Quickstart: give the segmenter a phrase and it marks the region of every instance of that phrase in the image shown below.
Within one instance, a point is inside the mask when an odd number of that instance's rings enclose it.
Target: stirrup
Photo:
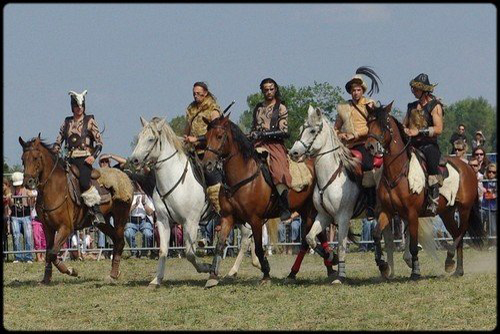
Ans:
[[[98,205],[93,206],[95,207],[89,208],[89,210],[93,217],[92,218],[92,225],[95,227],[97,227],[97,225],[104,225],[106,224],[106,220],[104,218],[103,214],[102,214]]]

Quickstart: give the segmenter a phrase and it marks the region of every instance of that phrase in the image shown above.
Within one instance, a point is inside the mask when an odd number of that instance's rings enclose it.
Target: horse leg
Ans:
[[[457,222],[455,218],[455,213],[453,209],[450,209],[440,214],[440,216],[447,230],[455,242],[460,236],[460,231]],[[454,258],[455,254],[454,242],[452,245],[447,248],[447,256],[445,262],[445,271],[449,273],[452,272],[455,267],[455,262]]]
[[[78,275],[77,271],[71,267],[67,268],[63,262],[57,258],[57,255],[67,239],[70,233],[69,228],[65,226],[61,226],[58,230],[55,237],[53,248],[51,249],[50,256],[52,262],[60,272],[72,276],[77,277]]]
[[[265,256],[262,244],[262,224],[259,219],[255,219],[255,220],[251,222],[253,235],[255,243],[255,251],[261,265],[261,270],[263,274],[263,277],[260,284],[266,284],[270,283],[270,267],[267,259]]]
[[[237,256],[235,262],[230,270],[226,276],[227,277],[231,278],[235,278],[237,275],[237,273],[241,264],[246,251],[248,250],[250,245],[251,239],[250,240],[251,233],[251,229],[248,228],[243,224],[238,225],[241,235],[241,246]]]
[[[169,242],[171,233],[168,219],[164,216],[159,216],[157,220],[157,225],[159,236],[160,241],[159,250],[159,256],[156,275],[154,279],[149,283],[149,288],[160,288],[161,284],[164,277],[166,266],[165,266],[167,258]]]
[[[214,257],[210,271],[210,275],[208,280],[205,285],[205,288],[209,288],[213,287],[217,285],[219,281],[218,276],[219,274],[220,264],[222,260],[224,250],[227,237],[234,225],[234,219],[232,215],[221,216],[221,228],[218,233],[219,237],[216,244]]]
[[[408,220],[410,244],[410,252],[412,256],[412,270],[410,278],[413,280],[417,280],[421,277],[420,272],[418,257],[418,213],[411,209],[408,215]]]
[[[45,233],[46,243],[45,267],[45,268],[43,280],[39,283],[44,284],[49,284],[52,278],[52,261],[55,260],[51,258],[52,250],[54,244],[55,234],[55,230],[49,227],[45,226],[44,233]],[[56,256],[57,258],[57,254],[56,252]]]
[[[382,276],[387,279],[390,275],[390,268],[388,264],[384,259],[381,243],[382,231],[388,226],[390,221],[388,212],[382,211],[379,216],[377,225],[375,227],[372,232],[372,236],[374,241],[375,251],[375,260],[378,267]]]
[[[394,266],[394,249],[395,251],[394,235],[392,230],[392,226],[389,224],[382,232],[383,237],[384,237],[386,253],[387,253],[387,260],[390,270],[390,274],[389,274],[388,278],[393,278],[395,273]]]
[[[345,264],[345,257],[347,246],[347,240],[349,224],[349,217],[337,216],[335,220],[338,224],[338,258],[339,256],[338,263],[338,275],[336,279],[331,284],[340,284],[344,283],[346,279]]]
[[[459,236],[460,240],[457,245],[457,265],[453,276],[464,276],[463,261],[463,238],[469,226],[469,217],[471,212],[470,208],[459,207],[459,215],[461,223],[459,229]]]
[[[198,273],[206,273],[210,272],[211,265],[207,263],[199,262],[196,256],[196,249],[197,245],[196,243],[197,239],[198,225],[198,221],[194,220],[187,220],[183,226],[184,236],[184,244],[186,251],[186,257],[188,261],[192,263]]]
[[[113,250],[112,267],[109,276],[108,276],[112,281],[118,278],[120,274],[119,267],[121,256],[122,251],[124,246],[123,226],[126,219],[128,215],[120,218],[117,214],[113,217],[117,219],[114,220],[114,228],[109,221],[110,217],[104,218],[108,221],[104,226],[103,224],[99,225],[99,229],[106,235],[110,237],[113,242]]]

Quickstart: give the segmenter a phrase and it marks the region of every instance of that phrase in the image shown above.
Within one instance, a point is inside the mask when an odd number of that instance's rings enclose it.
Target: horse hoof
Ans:
[[[151,284],[151,282],[148,286],[148,289],[152,290],[160,288],[160,284]]]
[[[271,284],[271,279],[269,278],[264,278],[260,281],[259,285],[263,286],[267,286]]]
[[[235,274],[228,274],[223,278],[233,280],[237,278],[237,273],[233,273]]]
[[[390,266],[386,263],[384,263],[379,266],[379,268],[380,272],[383,278],[388,279],[389,275],[390,277],[391,271]]]
[[[412,281],[416,281],[420,279],[421,277],[421,275],[420,274],[416,274],[412,273],[410,277],[410,278]]]
[[[332,281],[333,286],[334,285],[337,285],[344,284],[346,280],[346,278],[344,277],[337,277],[336,279]]]
[[[207,281],[205,285],[205,289],[208,289],[213,287],[217,285],[218,285],[219,281],[216,279],[211,279],[207,280]]]
[[[456,271],[451,275],[454,277],[460,277],[464,275],[464,272],[462,271]]]
[[[69,274],[70,276],[74,277],[78,277],[78,273],[76,269],[70,268],[68,268]]]
[[[283,284],[296,284],[297,282],[296,278],[295,277],[291,277],[289,276],[284,279]]]
[[[43,280],[39,282],[38,281],[38,285],[43,285],[48,286],[50,283],[50,281],[47,281]]]
[[[453,260],[445,262],[445,272],[450,273],[452,272],[455,266],[455,262],[456,261]]]
[[[412,268],[412,265],[411,258],[403,258],[405,262],[410,269]]]

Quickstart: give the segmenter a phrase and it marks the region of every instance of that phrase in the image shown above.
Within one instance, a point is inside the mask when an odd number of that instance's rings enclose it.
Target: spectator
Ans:
[[[456,156],[466,163],[468,163],[468,160],[466,154],[467,150],[467,146],[466,142],[460,139],[457,139],[453,144],[453,148]]]
[[[12,183],[14,187],[14,191],[11,198],[9,200],[9,204],[11,208],[11,229],[13,237],[14,251],[19,251],[23,250],[21,246],[21,234],[24,236],[24,250],[29,251],[33,250],[33,241],[31,221],[31,208],[34,204],[34,197],[32,197],[32,192],[23,186],[23,173],[19,172],[14,172],[12,175]],[[33,255],[30,251],[26,253],[14,253],[14,263],[18,263],[20,261],[24,261],[28,263],[33,263]]]
[[[485,174],[486,168],[490,163],[490,162],[487,157],[484,149],[482,146],[474,148],[473,151],[473,157],[477,159],[479,167],[479,172],[483,175]]]
[[[483,197],[484,189],[482,182],[483,178],[483,174],[479,172],[479,166],[478,159],[473,156],[469,161],[469,166],[471,166],[476,174],[478,181],[478,194],[479,198],[482,198]]]
[[[204,248],[208,246],[213,245],[214,241],[215,231],[214,232],[215,226],[215,224],[218,218],[214,218],[202,224],[201,222],[199,225],[199,231],[201,235],[201,239],[199,239],[198,243],[198,247]],[[206,250],[205,254],[213,253],[212,250]]]
[[[438,238],[440,239],[445,238],[449,238],[450,237],[442,220],[439,215],[438,215],[434,217],[434,228],[433,230],[434,238]],[[446,240],[438,240],[437,244],[439,249],[447,249],[448,244]]]
[[[282,243],[291,243],[300,242],[300,238],[301,218],[299,212],[293,212],[289,220],[281,221],[278,226],[279,242]],[[284,250],[285,254],[292,255],[292,245],[285,245]]]
[[[478,130],[479,131],[476,131],[474,139],[472,141],[471,146],[472,144],[472,148],[473,152],[476,148],[480,147],[484,147],[485,139],[484,135],[483,135],[482,131]]]
[[[106,236],[103,232],[98,229],[97,231],[98,237],[97,235],[98,243],[98,248],[100,249],[107,248],[111,248],[113,247],[113,243],[110,237]],[[112,258],[111,251],[103,251],[102,253],[104,257],[104,258],[108,259]],[[111,215],[110,220],[110,225],[114,227],[114,219]]]
[[[176,223],[175,222],[171,228],[171,232],[170,245],[172,247],[183,247],[183,230],[182,225]],[[172,256],[175,256],[182,257],[182,250],[172,250]]]
[[[12,192],[9,180],[5,177],[3,177],[3,227],[2,236],[3,258],[4,262],[7,258],[7,256],[8,246],[7,237],[10,233],[10,225],[9,227],[10,220],[10,216],[11,212],[9,203],[12,196]]]
[[[31,214],[31,221],[33,233],[34,249],[37,251],[46,250],[46,242],[44,228],[42,223],[37,215],[34,205]],[[40,252],[35,252],[36,262],[44,262],[44,253]],[[33,191],[33,196],[37,196],[37,190]]]
[[[128,243],[131,248],[136,248],[136,241],[135,236],[137,232],[141,232],[143,235],[143,247],[151,248],[153,245],[153,225],[147,216],[151,216],[154,211],[154,207],[152,201],[145,193],[137,182],[134,182],[135,188],[134,196],[131,208],[130,221],[125,227],[125,237]],[[131,253],[138,258],[142,255],[146,255],[148,251],[138,251],[132,250]]]
[[[486,225],[489,236],[496,236],[497,200],[497,187],[496,176],[497,168],[495,163],[491,163],[487,166],[486,173],[484,179],[483,185],[485,190],[483,195],[482,204],[483,212],[485,213],[485,217]]]
[[[113,154],[104,153],[100,155],[99,160],[99,167],[101,168],[105,167],[112,168],[117,168],[123,170],[127,161],[126,159],[120,156]],[[110,159],[117,161],[117,163],[113,166],[111,166]]]
[[[377,222],[376,219],[369,219],[365,217],[365,218],[362,219],[362,241],[373,241],[372,234]],[[365,252],[371,251],[375,248],[374,247],[373,243],[361,243],[360,247],[360,251]]]
[[[458,126],[458,131],[452,134],[452,135],[449,142],[452,144],[452,148],[450,154],[456,154],[456,150],[455,143],[457,140],[461,140],[465,145],[467,142],[465,132],[465,125],[461,123]]]

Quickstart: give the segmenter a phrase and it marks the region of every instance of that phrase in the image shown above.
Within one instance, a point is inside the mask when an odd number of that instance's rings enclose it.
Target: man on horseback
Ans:
[[[66,143],[68,162],[75,165],[79,171],[79,183],[82,197],[84,202],[88,207],[90,213],[94,216],[93,225],[102,224],[107,224],[100,209],[99,204],[101,199],[97,189],[91,185],[91,179],[92,165],[102,149],[103,144],[97,123],[93,115],[85,115],[85,97],[87,89],[80,94],[70,91],[71,105],[73,116],[66,117],[60,128],[58,136],[53,146],[53,152],[58,153],[64,140]]]
[[[288,196],[288,190],[291,185],[291,178],[287,155],[287,150],[284,144],[284,139],[289,137],[288,130],[288,111],[284,104],[282,103],[278,84],[271,78],[265,78],[260,84],[260,89],[266,99],[258,104],[253,111],[253,120],[251,132],[251,136],[254,140],[254,144],[255,148],[262,147],[269,153],[269,167],[270,173],[279,195],[278,202],[281,212],[280,217],[282,221],[290,219],[291,215],[289,207]]]
[[[434,87],[438,84],[430,84],[427,74],[422,73],[410,81],[411,91],[418,100],[408,104],[408,108],[407,113],[403,122],[405,132],[411,139],[410,144],[424,153],[427,163],[428,182],[430,189],[428,194],[430,200],[427,209],[436,214],[438,204],[439,192],[439,185],[443,183],[443,178],[439,171],[438,167],[441,156],[437,138],[442,132],[443,128],[443,108],[442,103],[432,94]]]
[[[372,179],[371,172],[373,168],[373,157],[364,145],[368,134],[368,115],[367,106],[373,108],[375,101],[364,96],[367,86],[361,75],[365,75],[372,80],[372,85],[369,93],[370,97],[373,91],[378,92],[378,84],[376,80],[378,77],[374,71],[367,67],[361,67],[356,70],[356,75],[346,83],[345,88],[352,98],[344,104],[338,104],[337,109],[338,115],[334,127],[340,140],[342,140],[349,149],[359,151],[362,157],[361,162],[361,168],[363,172],[363,179],[362,183],[367,197],[367,206],[366,213],[368,221],[375,219],[376,193],[376,188],[372,181],[367,181]]]
[[[193,93],[194,101],[187,106],[186,115],[186,123],[184,139],[185,143],[190,143],[194,145],[196,149],[196,153],[201,162],[205,151],[206,141],[205,135],[207,131],[207,125],[203,120],[203,116],[210,121],[221,116],[220,108],[216,101],[215,96],[208,90],[208,86],[203,82],[195,82],[193,88]],[[215,168],[210,174],[205,171],[205,178],[207,186],[207,191],[209,198],[217,212],[220,213],[219,194],[222,178],[219,168]]]

